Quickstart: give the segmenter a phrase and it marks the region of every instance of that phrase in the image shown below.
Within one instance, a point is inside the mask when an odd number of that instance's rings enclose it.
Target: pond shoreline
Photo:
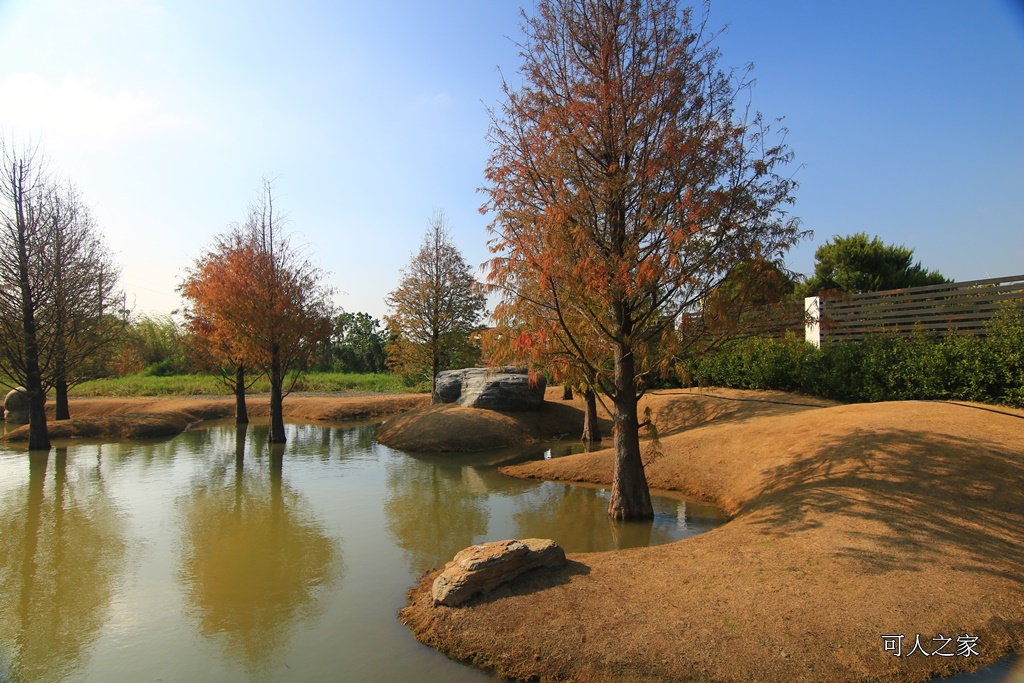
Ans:
[[[198,421],[233,417],[235,413],[235,400],[233,396],[215,397],[71,397],[70,404],[71,420],[53,421],[53,402],[47,404],[49,434],[51,439],[80,438],[109,439],[130,439],[174,436]],[[306,420],[336,422],[358,420],[389,416],[429,404],[430,395],[354,392],[350,394],[297,394],[285,398],[283,408],[285,420]],[[247,396],[248,415],[257,418],[269,416],[269,395]],[[28,440],[28,425],[10,429],[0,440],[17,443]]]
[[[510,678],[550,681],[924,681],[982,667],[1024,647],[1024,435],[1018,410],[986,411],[969,404],[912,402],[784,408],[773,402],[735,413],[737,402],[758,401],[757,392],[714,392],[720,396],[664,391],[655,410],[662,423],[662,453],[646,465],[651,488],[678,490],[719,505],[736,518],[709,533],[660,547],[570,555],[567,569],[532,574],[462,607],[434,606],[428,592],[436,570],[410,590],[401,618],[419,640],[451,657]],[[607,450],[501,468],[509,476],[608,484],[612,478],[612,456]],[[894,656],[883,636],[903,634],[901,657]],[[957,655],[958,642],[976,643],[972,656]],[[930,656],[906,656],[918,639]],[[696,422],[672,419],[679,413],[710,418]],[[952,647],[938,647],[949,636]]]

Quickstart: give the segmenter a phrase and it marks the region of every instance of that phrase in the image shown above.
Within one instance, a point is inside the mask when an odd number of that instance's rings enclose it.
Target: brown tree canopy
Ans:
[[[636,406],[648,376],[680,345],[677,322],[683,314],[699,317],[703,303],[738,265],[756,259],[777,260],[799,237],[798,222],[785,216],[796,183],[781,174],[792,154],[759,115],[735,106],[748,85],[743,75],[720,70],[718,53],[703,25],[693,26],[692,13],[667,0],[538,0],[534,15],[525,19],[520,88],[505,84],[506,100],[500,112],[494,112],[490,138],[494,149],[486,172],[488,200],[483,209],[493,212],[489,281],[505,293],[496,316],[518,317],[527,339],[555,346],[581,366],[590,380],[614,403],[616,472],[609,512],[615,518],[652,516],[640,455]]]
[[[389,294],[387,301],[392,311],[385,319],[394,336],[388,350],[390,368],[407,375],[430,374],[432,391],[437,372],[472,359],[471,339],[484,313],[485,299],[482,289],[473,277],[469,266],[456,246],[452,243],[443,212],[435,211],[420,249],[403,270],[400,285]]]
[[[52,384],[55,389],[55,416],[57,420],[69,419],[68,388],[94,376],[95,366],[101,362],[101,357],[121,335],[126,324],[122,293],[118,286],[120,272],[80,192],[68,181],[47,191],[44,199],[50,248],[39,255],[41,267],[52,275],[52,289],[46,303],[46,319],[40,330],[43,347],[52,348]]]
[[[281,227],[281,219],[274,211],[271,187],[267,182],[260,197],[251,207],[246,221],[218,237],[210,250],[195,262],[180,290],[188,303],[187,318],[192,329],[206,337],[208,346],[223,363],[238,367],[258,367],[269,376],[271,387],[271,442],[285,441],[282,407],[284,378],[291,372],[294,379],[305,367],[318,345],[330,336],[332,312],[331,290],[323,284],[323,272],[293,247]]]

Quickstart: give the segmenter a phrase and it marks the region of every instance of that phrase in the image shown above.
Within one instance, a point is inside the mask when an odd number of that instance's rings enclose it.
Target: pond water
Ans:
[[[598,488],[513,479],[499,474],[496,465],[568,453],[568,444],[458,456],[411,456],[373,442],[373,424],[343,426],[289,425],[284,450],[266,444],[266,424],[241,429],[224,422],[207,424],[170,440],[104,444],[68,442],[44,458],[29,458],[24,451],[0,450],[0,681],[374,681],[479,681],[492,679],[417,643],[396,617],[406,592],[422,571],[443,564],[462,548],[481,541],[521,537],[553,538],[571,553],[671,542],[725,522],[718,509],[680,499],[656,496],[654,524],[614,524],[604,516],[609,494]]]

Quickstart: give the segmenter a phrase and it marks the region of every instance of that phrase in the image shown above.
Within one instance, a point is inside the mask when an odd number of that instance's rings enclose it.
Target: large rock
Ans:
[[[432,403],[456,403],[461,396],[465,369],[441,371],[436,375],[434,393],[432,399]]]
[[[537,410],[543,406],[546,380],[542,374],[530,375],[527,370],[508,367],[498,369],[474,368],[445,371],[437,374],[433,403],[454,403],[469,407],[511,412]]]
[[[524,539],[520,540],[508,540],[475,545],[460,551],[435,580],[432,586],[432,595],[435,605],[456,606],[481,593],[486,593],[523,573],[539,567],[558,566],[566,561],[564,550],[551,539]]]
[[[19,386],[7,393],[4,399],[4,418],[6,422],[17,424],[26,424],[29,422],[30,404],[30,399],[24,387]]]

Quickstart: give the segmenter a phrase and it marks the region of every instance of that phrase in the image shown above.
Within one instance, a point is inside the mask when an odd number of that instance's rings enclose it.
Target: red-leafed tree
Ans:
[[[235,323],[240,312],[238,298],[251,296],[246,290],[251,284],[251,274],[258,265],[257,252],[251,238],[240,230],[236,229],[217,238],[213,247],[196,262],[179,288],[180,293],[187,303],[185,310],[186,326],[190,334],[190,350],[200,366],[205,366],[231,388],[236,398],[236,424],[245,424],[249,422],[246,401],[246,391],[263,372],[251,372],[261,366],[261,355],[240,333]]]
[[[209,347],[221,361],[236,371],[234,385],[241,416],[244,412],[244,373],[247,368],[256,367],[267,374],[271,385],[270,408],[270,443],[282,443],[286,440],[283,419],[284,381],[289,374],[294,382],[320,344],[330,336],[332,311],[330,289],[323,284],[323,274],[311,261],[293,248],[281,227],[281,218],[274,212],[272,188],[266,181],[261,196],[251,207],[246,221],[218,238],[212,248],[195,263],[180,291],[190,303],[187,316],[196,333],[206,334]]]
[[[609,513],[612,518],[650,518],[653,513],[641,458],[637,404],[650,376],[685,348],[678,321],[686,319],[685,338],[696,338],[703,304],[738,265],[758,258],[776,261],[799,238],[798,223],[784,214],[796,184],[780,174],[792,155],[761,118],[735,105],[748,86],[741,74],[722,72],[712,40],[674,0],[538,0],[534,16],[525,18],[520,88],[505,83],[505,104],[492,115],[492,155],[486,172],[488,201],[483,208],[493,214],[489,281],[504,292],[503,307],[517,307],[524,296],[531,299],[523,343],[551,343],[580,367],[590,383],[608,397],[613,405],[615,470]]]

